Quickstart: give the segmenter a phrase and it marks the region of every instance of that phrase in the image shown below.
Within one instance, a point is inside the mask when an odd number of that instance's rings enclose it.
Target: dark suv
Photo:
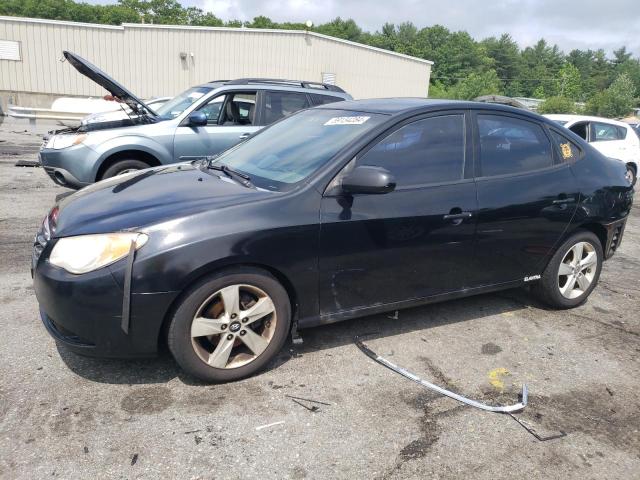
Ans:
[[[634,195],[623,164],[604,157],[575,134],[538,115],[503,106],[465,102],[389,99],[342,102],[301,111],[280,121],[216,158],[159,167],[101,182],[65,198],[49,212],[37,236],[31,265],[43,323],[54,338],[76,352],[104,356],[151,355],[164,338],[178,363],[191,374],[209,381],[228,381],[249,375],[264,367],[282,347],[293,325],[303,328],[416,305],[531,284],[535,293],[554,308],[571,308],[583,303],[596,286],[604,260],[613,255],[620,244]]]

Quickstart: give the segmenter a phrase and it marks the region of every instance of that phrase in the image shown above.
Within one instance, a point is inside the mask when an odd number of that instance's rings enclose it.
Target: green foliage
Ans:
[[[477,41],[464,31],[452,31],[441,25],[419,28],[410,21],[398,24],[385,23],[378,32],[364,32],[353,19],[343,19],[339,17],[329,22],[311,27],[310,30],[327,35],[434,61],[429,89],[430,97],[467,99],[486,94],[547,98],[544,108],[566,110],[573,101],[587,102],[589,111],[600,115],[617,116],[622,115],[638,102],[640,95],[640,59],[636,58],[622,45],[608,58],[604,50],[572,50],[567,56],[555,45],[550,45],[543,39],[523,49],[507,34]],[[258,16],[247,22],[232,20],[225,22],[211,13],[196,7],[185,7],[177,0],[118,0],[117,4],[97,5],[69,0],[0,0],[0,15],[21,16],[106,24],[141,23],[259,28],[272,29],[306,30],[306,24],[295,22],[277,22],[265,16]]]
[[[498,95],[502,95],[502,84],[495,70],[490,70],[480,73],[472,72],[465,78],[451,88],[452,98],[463,100],[471,100],[479,96],[493,94]]]
[[[578,113],[578,108],[577,108],[574,100],[563,96],[547,97],[544,102],[538,106],[538,113],[543,114],[573,114]]]
[[[573,100],[574,102],[581,99],[582,89],[582,81],[579,70],[571,63],[567,62],[562,67],[558,73],[554,87],[554,93],[558,96],[554,98],[562,98],[562,97]]]
[[[609,88],[601,92],[596,93],[587,103],[585,111],[590,114],[607,117],[622,117],[628,115],[632,110],[637,101],[635,98],[635,86],[630,76],[625,73],[621,73],[614,81]]]

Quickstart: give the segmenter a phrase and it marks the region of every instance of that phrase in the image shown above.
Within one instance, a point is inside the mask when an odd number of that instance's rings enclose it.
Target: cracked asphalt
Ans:
[[[156,359],[140,361],[103,360],[80,357],[56,346],[41,324],[29,272],[32,239],[40,221],[63,189],[54,185],[40,168],[14,167],[18,159],[32,160],[41,138],[19,126],[0,124],[0,391],[0,477],[10,479],[55,478],[331,479],[468,478],[640,478],[640,314],[640,216],[635,206],[618,253],[604,266],[599,285],[586,304],[571,311],[550,311],[538,304],[523,290],[513,290],[400,311],[398,317],[378,315],[301,332],[304,346],[286,348],[266,372],[247,380],[225,385],[204,385],[181,373],[166,352]],[[373,350],[428,380],[485,402],[514,403],[523,382],[529,386],[529,406],[518,417],[542,436],[560,437],[541,442],[508,415],[486,413],[426,390],[367,358],[353,343],[353,336],[372,332],[367,342]],[[330,404],[296,403],[288,395],[317,400]]]

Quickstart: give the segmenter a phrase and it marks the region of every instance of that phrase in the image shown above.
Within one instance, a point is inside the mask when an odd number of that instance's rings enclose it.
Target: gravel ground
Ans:
[[[6,124],[0,128],[0,377],[0,478],[274,478],[580,478],[640,478],[640,401],[637,394],[640,376],[640,318],[638,314],[640,282],[640,214],[634,209],[620,250],[604,267],[599,286],[584,307],[562,312],[545,310],[520,289],[401,311],[398,320],[380,315],[302,332],[304,346],[285,350],[266,373],[228,385],[203,385],[181,373],[168,355],[145,361],[120,361],[83,358],[56,346],[40,323],[29,271],[32,238],[41,219],[64,189],[53,184],[41,169],[13,167],[18,159],[33,159],[39,137]],[[491,402],[515,403],[522,382],[530,386],[530,404],[519,417],[544,435],[567,434],[561,438],[540,442],[509,416],[478,411],[426,390],[371,361],[352,344],[353,335],[376,332],[368,344],[379,353],[423,376],[471,397]],[[293,402],[287,394],[329,402],[313,412]]]

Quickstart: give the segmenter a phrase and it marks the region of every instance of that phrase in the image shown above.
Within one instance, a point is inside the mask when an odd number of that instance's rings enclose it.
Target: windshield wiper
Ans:
[[[234,169],[224,164],[216,164],[210,162],[207,168],[215,170],[221,171],[231,178],[235,180],[242,185],[248,188],[256,188],[253,184],[249,175],[245,174]]]

